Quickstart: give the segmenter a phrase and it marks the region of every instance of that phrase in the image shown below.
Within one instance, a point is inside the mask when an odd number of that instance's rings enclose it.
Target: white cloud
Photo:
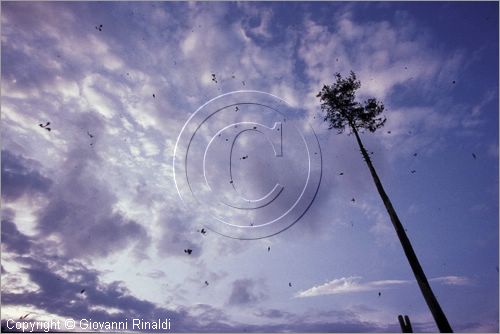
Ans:
[[[444,276],[442,277],[438,277],[430,279],[430,281],[433,281],[438,282],[445,285],[458,286],[472,285],[472,281],[467,277],[463,276]]]
[[[312,287],[312,288],[297,293],[295,297],[301,298],[306,297],[311,297],[323,295],[327,295],[349,293],[371,291],[398,286],[412,282],[408,280],[381,280],[377,281],[361,282],[362,277],[358,276],[351,276],[349,277],[344,277],[336,279],[322,285]]]

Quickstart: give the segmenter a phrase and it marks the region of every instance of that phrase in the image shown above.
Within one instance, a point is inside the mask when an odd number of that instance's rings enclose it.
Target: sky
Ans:
[[[455,332],[499,332],[498,82],[498,2],[180,2],[5,2],[1,3],[1,273],[2,326],[9,319],[29,323],[58,319],[109,321],[170,319],[172,332],[400,332],[397,315],[408,314],[415,331],[435,332],[437,330],[353,136],[327,129],[316,94],[339,73],[355,72],[360,80],[359,101],[373,96],[385,104],[386,125],[374,133],[361,133],[362,140],[405,229],[436,296]],[[231,137],[231,155],[222,138]],[[283,189],[274,199],[272,188]]]

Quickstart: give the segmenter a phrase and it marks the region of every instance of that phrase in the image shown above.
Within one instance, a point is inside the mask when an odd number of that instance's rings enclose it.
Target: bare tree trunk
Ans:
[[[385,191],[366,150],[365,150],[355,126],[351,125],[352,130],[355,135],[363,157],[367,164],[378,191],[389,215],[410,265],[426,302],[441,333],[442,332],[449,333],[453,332],[451,327],[434,294],[430,286],[416,255],[406,234],[404,229],[388,196]]]

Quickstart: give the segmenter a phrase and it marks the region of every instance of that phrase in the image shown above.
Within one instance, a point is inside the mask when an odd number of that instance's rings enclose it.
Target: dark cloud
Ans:
[[[50,179],[44,176],[33,167],[39,165],[39,163],[31,159],[27,159],[21,155],[16,155],[7,150],[1,150],[1,157],[2,164],[1,169],[1,193],[2,199],[9,201],[18,199],[25,194],[29,196],[39,193],[46,193],[49,189],[52,183]]]
[[[253,313],[257,316],[260,317],[275,319],[287,319],[292,318],[295,316],[294,314],[276,309],[266,309],[262,310],[259,310]]]
[[[221,333],[236,332],[281,332],[285,331],[296,332],[393,332],[398,331],[397,325],[390,327],[381,327],[375,324],[359,321],[350,314],[339,311],[323,312],[317,316],[334,317],[335,321],[311,322],[316,316],[310,312],[301,316],[274,309],[258,311],[254,314],[263,317],[282,320],[282,323],[271,325],[265,324],[251,325],[230,321],[226,313],[222,310],[206,304],[199,304],[188,307],[180,307],[176,309],[168,309],[147,301],[134,297],[122,282],[103,283],[99,278],[101,272],[88,268],[77,260],[66,257],[46,256],[39,255],[38,249],[42,249],[37,240],[17,231],[13,222],[8,222],[7,227],[17,242],[32,245],[30,249],[9,246],[14,242],[11,236],[5,239],[2,230],[2,241],[9,245],[8,251],[15,254],[28,256],[17,257],[16,261],[23,266],[22,272],[39,288],[35,291],[18,292],[10,286],[5,286],[2,291],[2,305],[16,305],[24,307],[33,307],[51,314],[66,318],[81,319],[82,315],[95,321],[122,321],[133,317],[153,320],[166,317],[172,320],[172,332],[217,332]],[[248,305],[263,299],[263,294],[257,291],[257,282],[247,279],[233,281],[233,288],[229,302],[235,306]],[[6,319],[2,319],[2,326],[6,325]],[[36,320],[36,314],[31,316],[32,321]],[[19,275],[7,273],[7,275]],[[113,312],[107,311],[112,308]],[[81,294],[83,288],[85,293]],[[342,319],[338,320],[340,314]]]
[[[265,299],[265,294],[263,294],[256,281],[249,279],[237,279],[232,284],[232,290],[228,300],[228,305],[239,306],[246,306],[254,304],[264,299]]]
[[[46,237],[52,234],[59,235],[63,246],[67,255],[76,257],[97,256],[106,256],[115,251],[135,245],[137,251],[143,256],[142,252],[146,250],[149,238],[144,227],[137,222],[126,217],[124,213],[114,209],[118,198],[98,176],[100,159],[96,156],[83,154],[82,149],[79,148],[69,152],[63,165],[63,170],[67,172],[61,176],[48,195],[48,204],[39,211],[37,228],[41,236]]]

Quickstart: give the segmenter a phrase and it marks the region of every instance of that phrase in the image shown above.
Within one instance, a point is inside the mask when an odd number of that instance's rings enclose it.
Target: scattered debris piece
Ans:
[[[217,78],[216,80],[216,76],[213,72],[212,74],[212,80],[213,82],[218,83]]]
[[[243,86],[245,86],[245,81],[242,81]]]
[[[155,98],[155,94],[152,94],[153,98]]]
[[[209,284],[209,283],[210,282],[206,281],[204,282],[207,287]]]
[[[351,201],[354,202],[355,202],[355,198],[352,198]]]
[[[240,159],[242,159],[244,160],[248,158],[248,155],[244,156]]]
[[[90,134],[88,130],[87,132],[88,136],[91,138],[95,137],[93,136],[95,135]]]
[[[201,234],[205,235],[206,233],[206,231],[203,227],[200,232]]]
[[[102,31],[103,26],[101,23],[99,26],[95,26],[95,29],[101,31]]]
[[[387,131],[388,134],[391,134],[391,131]]]
[[[292,283],[290,282],[288,283],[289,287],[292,287]]]
[[[46,122],[46,123],[45,125],[41,124],[39,124],[39,126],[45,129],[50,132],[51,130],[51,128],[47,126],[51,125],[50,124],[50,122]]]
[[[412,174],[416,173],[416,170],[412,170],[410,171]]]
[[[344,173],[342,172],[340,172],[339,175],[344,175]]]
[[[419,153],[414,153],[413,155],[415,158],[418,154]]]
[[[80,294],[83,294],[85,291],[85,289],[82,289],[80,292]]]
[[[235,108],[235,112],[238,112],[239,111],[239,107],[237,105]]]
[[[473,158],[476,159],[477,159],[477,157],[475,153],[472,153]]]
[[[271,248],[269,245],[267,249],[268,251],[269,253]],[[253,225],[253,224],[252,223],[252,225]]]
[[[378,296],[380,297],[381,296],[381,292],[378,292]]]
[[[189,255],[191,255],[192,251],[192,249],[186,249],[183,251]]]

